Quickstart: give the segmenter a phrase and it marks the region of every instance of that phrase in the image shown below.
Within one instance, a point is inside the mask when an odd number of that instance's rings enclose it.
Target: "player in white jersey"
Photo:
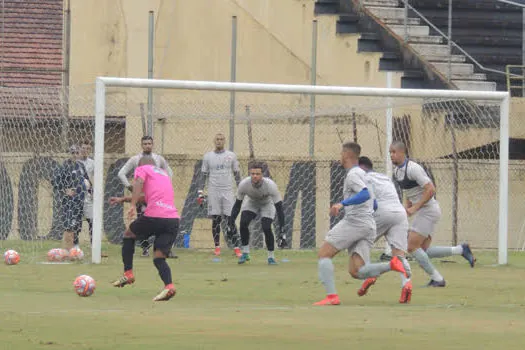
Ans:
[[[361,150],[360,144],[352,142],[343,143],[341,154],[341,164],[348,172],[345,179],[343,192],[345,200],[331,206],[330,215],[337,216],[342,208],[345,208],[345,215],[327,234],[318,254],[319,259],[318,264],[319,278],[323,284],[327,294],[326,298],[313,305],[340,305],[340,300],[335,288],[333,259],[341,250],[346,249],[350,255],[349,264],[349,273],[353,278],[365,280],[372,277],[376,277],[383,273],[390,271],[397,271],[404,274],[406,278],[410,278],[409,269],[405,269],[402,260],[395,255],[390,262],[378,263],[370,263],[370,250],[376,237],[376,226],[373,216],[373,198],[365,182],[365,171],[358,166],[358,160]]]
[[[366,183],[373,192],[375,201],[375,210],[373,216],[376,223],[376,242],[383,236],[391,248],[392,254],[402,260],[406,260],[408,228],[409,227],[407,214],[400,200],[394,184],[390,178],[384,174],[373,171],[373,162],[367,157],[363,156],[359,158],[359,165],[366,173]],[[409,303],[412,295],[412,282],[401,272],[402,286],[402,291],[399,303]],[[364,296],[372,285],[376,283],[377,277],[372,277],[365,280],[358,292],[358,296]],[[403,261],[405,268],[409,270],[409,262]]]
[[[131,192],[133,188],[127,177],[132,176],[139,163],[141,156],[151,156],[155,162],[156,166],[166,171],[171,179],[173,176],[173,172],[164,157],[158,154],[152,152],[153,146],[153,138],[150,136],[143,136],[141,139],[141,144],[143,152],[131,157],[119,171],[118,176],[124,186]],[[143,257],[149,257],[149,252],[150,242],[146,240],[140,242]],[[142,216],[142,205],[137,207],[137,214]],[[171,251],[168,257],[172,258],[176,257]]]
[[[445,287],[446,283],[443,277],[432,264],[429,258],[442,257],[454,255],[462,255],[469,263],[474,268],[475,259],[468,244],[463,244],[453,247],[430,247],[435,226],[441,217],[441,210],[438,202],[435,198],[435,186],[422,166],[406,157],[407,149],[403,142],[395,141],[390,147],[390,156],[395,167],[393,173],[394,179],[402,189],[405,196],[405,208],[408,216],[413,218],[409,228],[408,241],[408,250],[431,279],[428,286],[437,287]]]
[[[91,153],[92,149],[91,143],[89,140],[85,140],[81,143],[80,152],[80,156],[79,160],[84,166],[86,170],[87,174],[89,178],[90,184],[94,184],[94,160],[89,157]],[[83,210],[85,218],[88,224],[90,239],[92,241],[92,234],[93,226],[92,222],[93,218],[93,190],[90,185],[86,193]],[[74,242],[75,246],[78,246],[79,242],[79,237],[78,233],[75,237]]]
[[[272,230],[272,224],[277,211],[279,226],[279,240],[281,240],[284,229],[284,214],[281,196],[274,181],[263,176],[263,169],[264,165],[260,162],[254,161],[249,164],[249,170],[250,176],[242,180],[239,185],[237,191],[237,198],[231,213],[229,225],[234,225],[236,219],[241,209],[240,230],[242,246],[242,255],[237,263],[242,264],[250,260],[249,249],[250,236],[249,227],[250,222],[259,215],[261,218],[262,229],[265,236],[265,241],[268,252],[268,265],[277,265],[274,254],[275,240]]]
[[[205,177],[204,186],[208,188],[206,197],[205,188],[200,190],[198,200],[201,205],[203,204],[203,199],[207,197],[207,204],[208,214],[212,219],[212,234],[215,248],[214,253],[217,257],[221,254],[220,241],[221,224],[224,215],[224,221],[228,224],[234,201],[233,179],[238,186],[241,179],[239,164],[235,153],[225,149],[225,136],[221,133],[217,133],[214,138],[215,150],[205,153],[202,164],[202,171]],[[233,245],[236,256],[241,257],[237,230],[235,225],[231,226],[228,225],[226,235]]]

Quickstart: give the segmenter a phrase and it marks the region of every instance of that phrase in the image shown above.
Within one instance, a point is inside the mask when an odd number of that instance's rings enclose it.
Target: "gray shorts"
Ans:
[[[93,202],[90,195],[88,194],[86,197],[85,202],[84,200],[83,213],[84,217],[89,219],[93,219]]]
[[[380,237],[384,236],[390,246],[405,252],[407,251],[407,244],[409,225],[406,212],[395,212],[384,210],[385,211],[379,209],[374,214],[374,218],[376,222],[376,227],[377,233],[376,242]]]
[[[234,203],[234,196],[233,191],[227,190],[222,191],[218,190],[208,192],[207,200],[208,214],[210,216],[220,216],[218,215],[230,216]]]
[[[255,202],[248,197],[245,197],[242,206],[242,211],[249,211],[253,212],[257,214],[262,218],[264,217],[269,218],[273,220],[275,217],[276,211],[274,203],[270,201],[266,203]]]
[[[374,243],[376,233],[375,226],[373,222],[369,225],[358,226],[344,219],[342,219],[328,232],[325,238],[325,241],[334,247],[339,250],[347,249],[350,256],[355,253],[359,255],[367,264],[370,260],[370,251]]]
[[[423,207],[416,212],[413,217],[412,221],[410,225],[410,230],[419,234],[425,237],[431,236],[433,234],[436,224],[440,220],[441,216],[441,210],[439,204],[437,203],[429,205]]]

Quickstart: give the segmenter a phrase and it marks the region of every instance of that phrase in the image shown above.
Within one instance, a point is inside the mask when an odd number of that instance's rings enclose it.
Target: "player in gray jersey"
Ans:
[[[86,170],[87,174],[89,178],[90,184],[94,184],[94,160],[88,156],[92,153],[91,152],[92,148],[90,140],[84,140],[81,145],[80,152],[80,157],[79,161],[83,164]],[[93,190],[90,185],[86,193],[83,210],[84,212],[84,216],[88,224],[90,239],[92,241],[92,233],[93,227],[92,223],[93,217]],[[79,234],[75,235],[74,243],[78,248],[79,240]]]
[[[153,138],[150,136],[143,136],[141,139],[141,145],[143,152],[131,157],[119,171],[118,176],[124,186],[131,192],[133,187],[129,181],[127,176],[133,176],[135,170],[138,166],[141,156],[151,156],[155,162],[156,166],[167,171],[170,178],[173,178],[173,172],[164,157],[158,154],[152,152],[153,146]],[[142,249],[142,257],[149,257],[149,252],[150,242],[146,240],[139,243]],[[138,215],[142,215],[142,204],[137,210]],[[172,258],[177,257],[170,251],[169,257]]]
[[[368,187],[372,190],[375,202],[375,210],[373,216],[376,223],[376,229],[377,235],[375,241],[377,242],[381,237],[385,237],[387,243],[391,246],[392,254],[402,260],[406,270],[411,268],[405,258],[407,247],[408,226],[409,226],[406,212],[400,200],[394,184],[390,178],[384,174],[373,171],[373,162],[367,157],[363,156],[359,158],[359,166],[366,172],[366,176],[365,180]],[[402,286],[401,296],[399,300],[400,303],[409,303],[412,295],[412,284],[410,280],[401,272]],[[364,296],[372,285],[376,283],[377,277],[372,277],[365,280],[358,292],[358,296]]]
[[[408,250],[431,279],[428,286],[437,287],[444,287],[446,283],[443,277],[431,263],[429,258],[442,257],[454,255],[462,255],[474,268],[475,259],[468,244],[463,244],[453,247],[430,247],[434,230],[441,216],[441,210],[438,202],[435,198],[435,187],[432,181],[422,166],[407,157],[407,148],[403,142],[395,141],[390,147],[390,157],[395,167],[393,173],[394,179],[402,189],[405,197],[405,208],[408,216],[413,218],[409,228],[408,241]]]
[[[254,161],[250,163],[249,168],[250,176],[241,181],[237,190],[237,198],[231,213],[229,225],[234,225],[236,219],[241,209],[240,230],[242,246],[242,255],[237,263],[242,264],[250,260],[249,249],[250,236],[249,227],[250,222],[260,214],[262,227],[265,237],[265,241],[268,252],[268,265],[277,265],[274,254],[275,241],[272,229],[272,225],[276,212],[278,217],[280,237],[281,240],[284,230],[284,214],[281,196],[274,181],[268,178],[263,177],[263,163]]]
[[[238,185],[241,179],[239,164],[235,153],[225,149],[225,136],[221,133],[217,133],[214,138],[215,150],[205,153],[202,164],[202,171],[205,178],[203,186],[208,188],[206,196],[205,189],[199,191],[198,201],[202,206],[204,198],[207,197],[207,204],[208,214],[212,219],[212,234],[215,248],[214,253],[217,257],[221,254],[220,241],[221,224],[224,216],[225,223],[228,223],[234,202],[234,197],[233,180]],[[236,226],[227,225],[226,235],[233,245],[236,256],[241,258],[241,253],[239,247],[239,241]]]
[[[405,277],[410,278],[409,273],[405,268],[401,259],[396,256],[388,263],[370,263],[370,250],[376,237],[376,226],[373,216],[373,198],[365,182],[365,171],[358,167],[358,160],[361,150],[360,144],[352,142],[343,143],[341,154],[341,164],[348,172],[345,179],[343,193],[345,198],[342,202],[332,205],[330,212],[330,216],[337,216],[342,208],[345,208],[345,215],[327,234],[324,242],[317,253],[319,258],[318,265],[319,278],[323,284],[327,294],[326,298],[313,305],[340,305],[340,300],[335,288],[333,259],[341,250],[346,249],[350,255],[349,264],[349,273],[353,278],[365,280],[372,277],[376,277],[383,273],[390,271],[397,271],[405,274]]]

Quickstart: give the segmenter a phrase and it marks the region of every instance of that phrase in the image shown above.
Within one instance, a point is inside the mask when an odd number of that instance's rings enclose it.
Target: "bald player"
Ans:
[[[202,164],[202,171],[205,177],[204,186],[208,188],[207,193],[207,204],[208,214],[212,219],[212,234],[215,248],[214,253],[217,257],[221,254],[220,242],[221,222],[224,220],[228,224],[234,201],[233,179],[237,185],[240,183],[240,170],[238,161],[235,153],[225,149],[225,136],[221,133],[217,133],[214,138],[215,150],[205,153]],[[240,258],[241,255],[237,230],[235,224],[228,226],[226,235],[234,246],[235,255]],[[199,191],[199,196],[198,200],[201,205],[203,204],[205,189]]]
[[[406,145],[402,142],[396,141],[391,144],[389,152],[394,165],[393,174],[394,179],[402,190],[405,197],[404,207],[408,216],[412,218],[408,235],[408,250],[431,279],[427,286],[434,287],[445,287],[446,283],[443,277],[432,264],[429,258],[435,258],[456,255],[462,255],[469,263],[474,268],[475,259],[470,248],[466,243],[453,247],[430,247],[435,227],[441,216],[441,210],[438,202],[435,198],[435,187],[432,181],[422,166],[408,158]]]

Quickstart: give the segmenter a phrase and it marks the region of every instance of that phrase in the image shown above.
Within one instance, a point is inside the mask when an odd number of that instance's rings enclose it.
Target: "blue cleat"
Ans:
[[[243,264],[248,261],[250,261],[250,257],[249,253],[243,253],[239,259],[238,262],[238,264]]]
[[[274,258],[268,258],[268,265],[278,265],[278,264]]]
[[[428,283],[427,287],[445,287],[446,285],[446,283],[444,279],[442,281],[438,281],[432,280]]]
[[[468,243],[464,243],[460,246],[462,246],[463,251],[462,255],[469,263],[472,268],[474,267],[476,260],[474,257],[472,252]]]

